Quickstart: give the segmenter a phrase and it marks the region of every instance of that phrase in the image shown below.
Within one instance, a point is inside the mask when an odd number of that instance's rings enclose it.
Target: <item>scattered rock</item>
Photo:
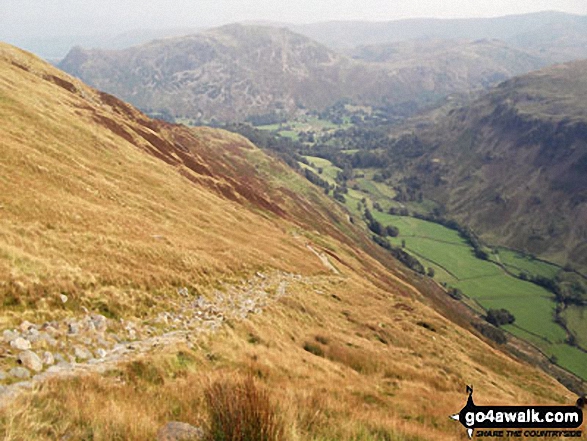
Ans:
[[[100,348],[95,351],[95,353],[97,358],[104,358],[107,354],[107,353],[104,349]]]
[[[34,327],[34,325],[28,321],[27,322],[26,320],[21,323],[20,327],[19,327],[22,332],[25,332]]]
[[[61,366],[55,365],[51,366],[45,371],[48,373],[57,373],[62,371],[63,370]]]
[[[68,326],[68,333],[74,335],[79,333],[80,332],[80,328],[79,324],[75,322],[71,322]]]
[[[93,321],[89,318],[87,318],[85,323],[84,326],[86,332],[92,332],[96,331],[96,328]]]
[[[68,297],[65,295],[62,294],[58,297],[60,297],[60,299],[64,304],[68,301]]]
[[[195,441],[204,439],[204,433],[202,429],[186,423],[178,422],[169,422],[158,431],[156,441]]]
[[[54,364],[55,363],[55,359],[52,353],[48,351],[45,351],[43,354],[43,364],[49,366]]]
[[[183,297],[188,297],[189,293],[187,287],[182,287],[177,290],[178,294],[182,296]]]
[[[22,364],[26,368],[30,369],[34,371],[39,372],[43,369],[43,363],[36,353],[32,351],[28,350],[27,351],[21,352],[18,356],[18,362]]]
[[[30,349],[31,345],[29,341],[21,337],[18,337],[10,343],[11,347],[12,347],[18,350],[25,351]]]
[[[46,342],[49,346],[56,346],[57,344],[57,340],[56,340],[47,333],[47,332],[44,331],[39,334],[39,339]]]
[[[8,330],[4,330],[6,331],[3,331],[3,338],[6,343],[10,343],[19,337],[20,337],[19,333],[15,331]]]
[[[74,354],[76,358],[81,360],[85,360],[89,359],[93,357],[93,355],[87,348],[80,346],[76,346],[74,350]]]
[[[39,331],[33,328],[34,329],[31,329],[28,336],[27,335],[27,339],[30,343],[34,343],[40,340],[40,335]]]
[[[7,377],[6,373],[4,371],[0,371],[0,381],[5,380]]]
[[[96,331],[101,332],[105,332],[107,329],[107,318],[102,315],[96,314],[92,316],[92,321]]]
[[[21,367],[15,367],[9,371],[9,374],[14,377],[21,379],[26,379],[30,378],[30,373],[28,369]]]

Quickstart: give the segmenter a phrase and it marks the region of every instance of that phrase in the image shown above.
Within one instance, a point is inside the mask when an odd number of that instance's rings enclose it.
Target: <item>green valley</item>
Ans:
[[[586,321],[587,307],[570,306],[561,313],[567,329],[560,324],[561,318],[557,317],[557,300],[554,293],[526,279],[537,277],[554,279],[565,270],[556,265],[516,251],[501,247],[492,249],[487,260],[476,257],[474,247],[457,231],[437,223],[407,215],[405,206],[394,200],[395,191],[384,183],[373,182],[373,170],[354,170],[354,178],[347,183],[352,187],[346,189],[344,205],[355,217],[362,218],[365,209],[370,210],[374,218],[384,226],[391,225],[399,229],[399,236],[386,239],[394,246],[402,248],[419,260],[425,268],[432,268],[434,279],[448,290],[457,289],[463,296],[462,301],[481,315],[491,309],[506,309],[514,315],[515,323],[501,327],[506,331],[529,342],[559,365],[583,378],[587,378],[587,345],[583,336],[587,334]],[[338,185],[337,178],[342,169],[333,165],[331,161],[320,157],[304,156],[309,164],[299,163],[303,167],[314,171],[334,187]],[[426,202],[411,205],[425,211]],[[403,206],[404,215],[391,214],[387,211],[401,211]]]

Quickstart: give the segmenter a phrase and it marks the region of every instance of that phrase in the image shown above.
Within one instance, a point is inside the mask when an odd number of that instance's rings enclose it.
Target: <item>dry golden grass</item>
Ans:
[[[394,267],[394,263],[346,220],[344,214],[317,190],[237,136],[207,129],[191,131],[150,121],[133,109],[112,101],[23,52],[0,45],[0,273],[1,329],[22,321],[75,315],[82,306],[118,317],[147,317],[167,308],[178,286],[188,286],[192,293],[206,295],[222,281],[237,282],[255,271],[277,269],[301,274],[301,278],[287,287],[287,296],[250,321],[228,324],[218,335],[199,339],[197,349],[166,347],[102,375],[92,374],[72,379],[52,380],[22,396],[0,412],[0,434],[7,440],[59,439],[126,440],[153,440],[158,428],[172,419],[203,426],[210,423],[205,391],[217,380],[237,384],[252,374],[281,413],[287,440],[465,440],[463,428],[447,418],[464,405],[464,385],[475,384],[477,403],[571,403],[572,395],[546,375],[495,350],[433,310],[416,287],[425,285]],[[327,254],[341,275],[331,274],[307,245]],[[59,301],[60,292],[71,298],[65,305]],[[263,182],[271,175],[271,186]]]
[[[74,380],[51,381],[33,393],[24,396],[3,412],[0,421],[7,439],[55,439],[68,434],[74,439],[125,439],[136,440],[153,439],[157,429],[170,420],[179,420],[206,428],[210,421],[205,396],[211,384],[239,384],[250,375],[266,388],[285,425],[286,440],[465,440],[463,427],[447,418],[465,404],[464,384],[475,384],[477,404],[524,404],[571,403],[574,398],[557,383],[532,367],[522,364],[495,350],[415,300],[383,291],[358,276],[323,276],[302,279],[288,287],[288,296],[250,321],[230,324],[219,335],[198,340],[196,349],[167,348],[102,376],[94,375]],[[317,356],[303,349],[306,342],[321,346],[324,356]],[[437,332],[422,328],[421,321],[432,324]],[[9,438],[10,432],[20,436]]]

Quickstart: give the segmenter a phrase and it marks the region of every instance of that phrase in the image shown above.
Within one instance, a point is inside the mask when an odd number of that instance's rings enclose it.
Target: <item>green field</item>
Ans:
[[[477,258],[471,245],[455,231],[438,224],[412,217],[393,215],[373,209],[373,203],[378,202],[384,210],[399,203],[392,200],[396,193],[387,185],[373,181],[372,170],[356,170],[357,175],[365,175],[352,181],[353,187],[345,194],[346,206],[352,214],[361,217],[365,206],[370,209],[375,219],[385,226],[392,225],[398,228],[400,233],[398,237],[389,239],[394,246],[402,246],[403,242],[407,251],[419,259],[426,268],[433,267],[435,280],[448,286],[460,289],[466,297],[464,301],[480,313],[486,310],[505,308],[515,316],[516,322],[503,328],[509,332],[532,343],[550,357],[555,357],[559,365],[587,379],[587,353],[565,343],[567,336],[565,329],[554,321],[556,301],[552,293],[537,285],[511,276],[523,272],[529,275],[553,278],[561,269],[557,266],[505,248],[499,248],[497,253],[491,255],[492,262]],[[568,327],[576,336],[580,346],[587,347],[587,313],[584,308],[570,307],[563,313]],[[322,178],[333,184],[340,169],[327,160],[319,157],[305,156],[311,166],[301,164],[317,173],[320,167]]]
[[[307,159],[310,164],[310,169],[327,181],[332,184],[336,184],[335,180],[338,173],[342,170],[334,165],[328,160],[318,157],[310,156],[306,156],[303,158]],[[322,168],[322,173],[320,174],[318,169]]]
[[[562,314],[567,323],[567,327],[573,332],[577,339],[578,344],[583,348],[587,348],[587,308],[578,306],[568,306]]]
[[[524,272],[530,275],[539,275],[548,278],[554,278],[560,270],[558,266],[524,255],[515,251],[499,247],[496,258],[510,271],[515,274],[518,274]]]
[[[508,309],[516,318],[515,324],[503,328],[508,331],[531,342],[549,356],[555,356],[559,364],[578,375],[587,378],[587,353],[564,343],[567,337],[566,331],[554,321],[556,303],[553,294],[541,287],[514,277],[494,262],[482,260],[475,257],[472,247],[455,231],[438,224],[406,216],[397,216],[374,211],[373,216],[384,225],[392,225],[399,228],[400,236],[389,239],[396,247],[405,242],[405,249],[419,259],[424,266],[434,268],[436,280],[461,290],[466,296],[485,309]],[[508,270],[517,273],[521,270],[533,275],[554,276],[559,268],[553,265],[522,256],[510,250],[500,249],[499,254],[501,261]],[[569,326],[575,333],[587,336],[587,321],[583,310],[577,308],[567,310],[566,315]]]
[[[303,115],[292,120],[281,123],[257,126],[258,129],[274,132],[282,136],[297,140],[301,132],[313,132],[316,134],[324,133],[332,130],[348,128],[351,124],[347,121],[339,125],[335,124],[330,121],[317,118],[318,117]]]

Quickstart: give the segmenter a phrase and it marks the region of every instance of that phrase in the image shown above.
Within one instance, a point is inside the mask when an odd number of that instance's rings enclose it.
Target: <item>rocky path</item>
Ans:
[[[251,314],[259,314],[271,303],[286,295],[288,284],[301,279],[301,276],[282,272],[273,272],[269,274],[258,273],[237,285],[228,285],[205,296],[193,297],[185,287],[178,290],[178,300],[170,303],[170,310],[160,313],[151,319],[140,322],[127,320],[113,321],[99,314],[86,311],[84,317],[40,324],[24,322],[16,329],[4,329],[0,343],[0,355],[8,366],[15,366],[6,371],[0,371],[0,381],[7,384],[0,386],[0,407],[4,406],[21,391],[49,378],[77,375],[86,372],[104,372],[123,362],[161,346],[172,345],[182,342],[191,346],[198,335],[217,332],[227,320],[236,321],[244,320]]]

